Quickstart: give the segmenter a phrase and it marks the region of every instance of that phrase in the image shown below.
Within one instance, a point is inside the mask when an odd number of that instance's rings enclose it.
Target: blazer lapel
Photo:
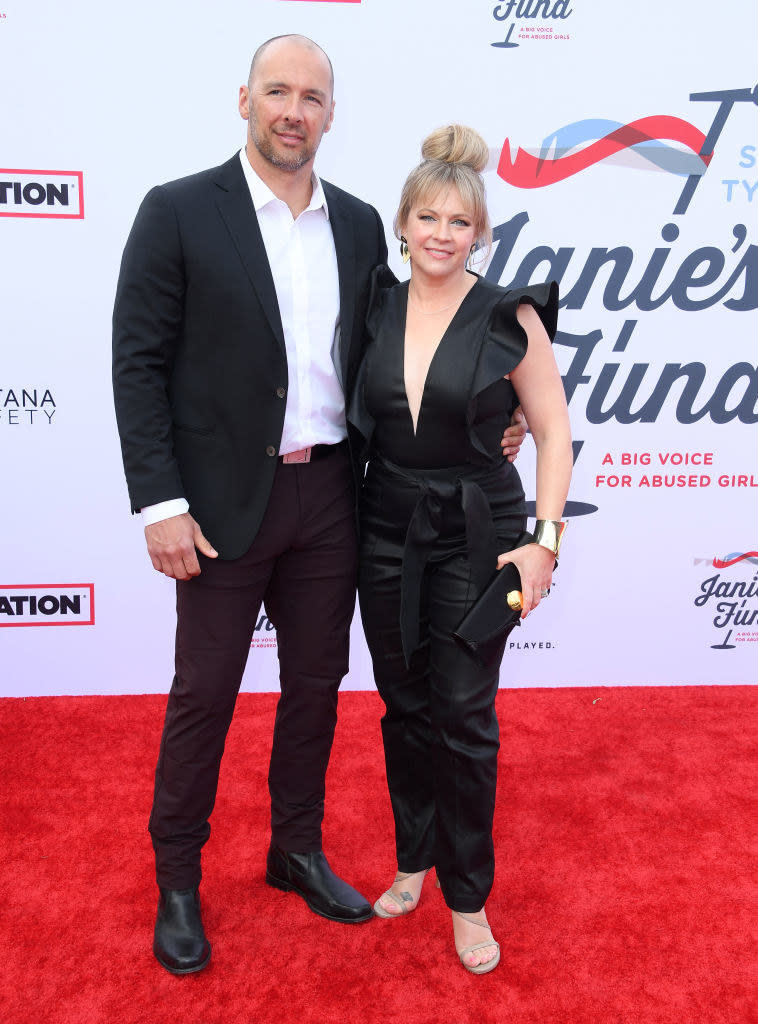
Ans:
[[[238,154],[220,167],[214,180],[218,190],[216,203],[275,336],[284,351],[285,345],[280,313],[273,279],[258,221]]]
[[[339,373],[345,391],[351,378],[349,370],[355,306],[355,244],[352,224],[334,186],[322,179],[322,185],[328,206],[330,222],[334,239],[338,269],[340,304],[340,335],[339,354],[340,360]]]

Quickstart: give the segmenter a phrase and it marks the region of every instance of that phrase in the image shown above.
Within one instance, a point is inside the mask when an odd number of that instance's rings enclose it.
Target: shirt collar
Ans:
[[[240,150],[240,159],[245,178],[248,185],[255,210],[258,212],[272,201],[281,202],[268,186],[254,170],[247,155],[245,147]],[[309,211],[323,209],[327,220],[329,219],[329,209],[320,179],[314,172],[312,176],[312,185],[313,189],[311,200],[306,210]]]

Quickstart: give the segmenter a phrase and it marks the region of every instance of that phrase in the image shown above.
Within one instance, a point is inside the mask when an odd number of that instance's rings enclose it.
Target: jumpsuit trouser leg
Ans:
[[[361,564],[360,597],[365,632],[373,660],[376,683],[386,707],[382,725],[388,782],[395,821],[398,868],[407,873],[435,866],[448,907],[467,914],[479,911],[488,897],[495,873],[492,829],[495,801],[499,731],[494,706],[499,674],[499,659],[493,668],[483,669],[461,650],[450,636],[476,597],[468,560],[462,555],[427,564],[422,585],[421,643],[406,668],[400,636],[401,553],[384,550],[380,540]]]

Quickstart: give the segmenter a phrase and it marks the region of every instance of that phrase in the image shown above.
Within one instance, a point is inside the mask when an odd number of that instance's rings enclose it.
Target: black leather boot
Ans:
[[[367,900],[351,886],[338,877],[330,868],[323,852],[295,853],[284,851],[275,846],[270,846],[267,859],[266,883],[285,891],[294,891],[302,897],[311,910],[327,919],[343,923],[357,923],[369,920],[373,915],[373,910]]]
[[[154,936],[153,951],[157,960],[165,969],[174,974],[187,974],[202,970],[210,960],[211,948],[205,936],[200,911],[200,901],[197,889],[174,890],[161,888]]]

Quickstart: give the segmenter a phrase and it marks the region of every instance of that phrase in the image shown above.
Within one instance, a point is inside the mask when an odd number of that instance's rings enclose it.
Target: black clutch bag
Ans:
[[[506,596],[513,591],[521,591],[521,582],[518,570],[513,563],[507,563],[501,570],[497,570],[493,577],[452,635],[455,641],[482,666],[486,667],[500,656],[503,644],[514,627],[520,623],[521,609],[510,609]],[[533,542],[533,535],[523,532],[514,547],[519,547]]]

